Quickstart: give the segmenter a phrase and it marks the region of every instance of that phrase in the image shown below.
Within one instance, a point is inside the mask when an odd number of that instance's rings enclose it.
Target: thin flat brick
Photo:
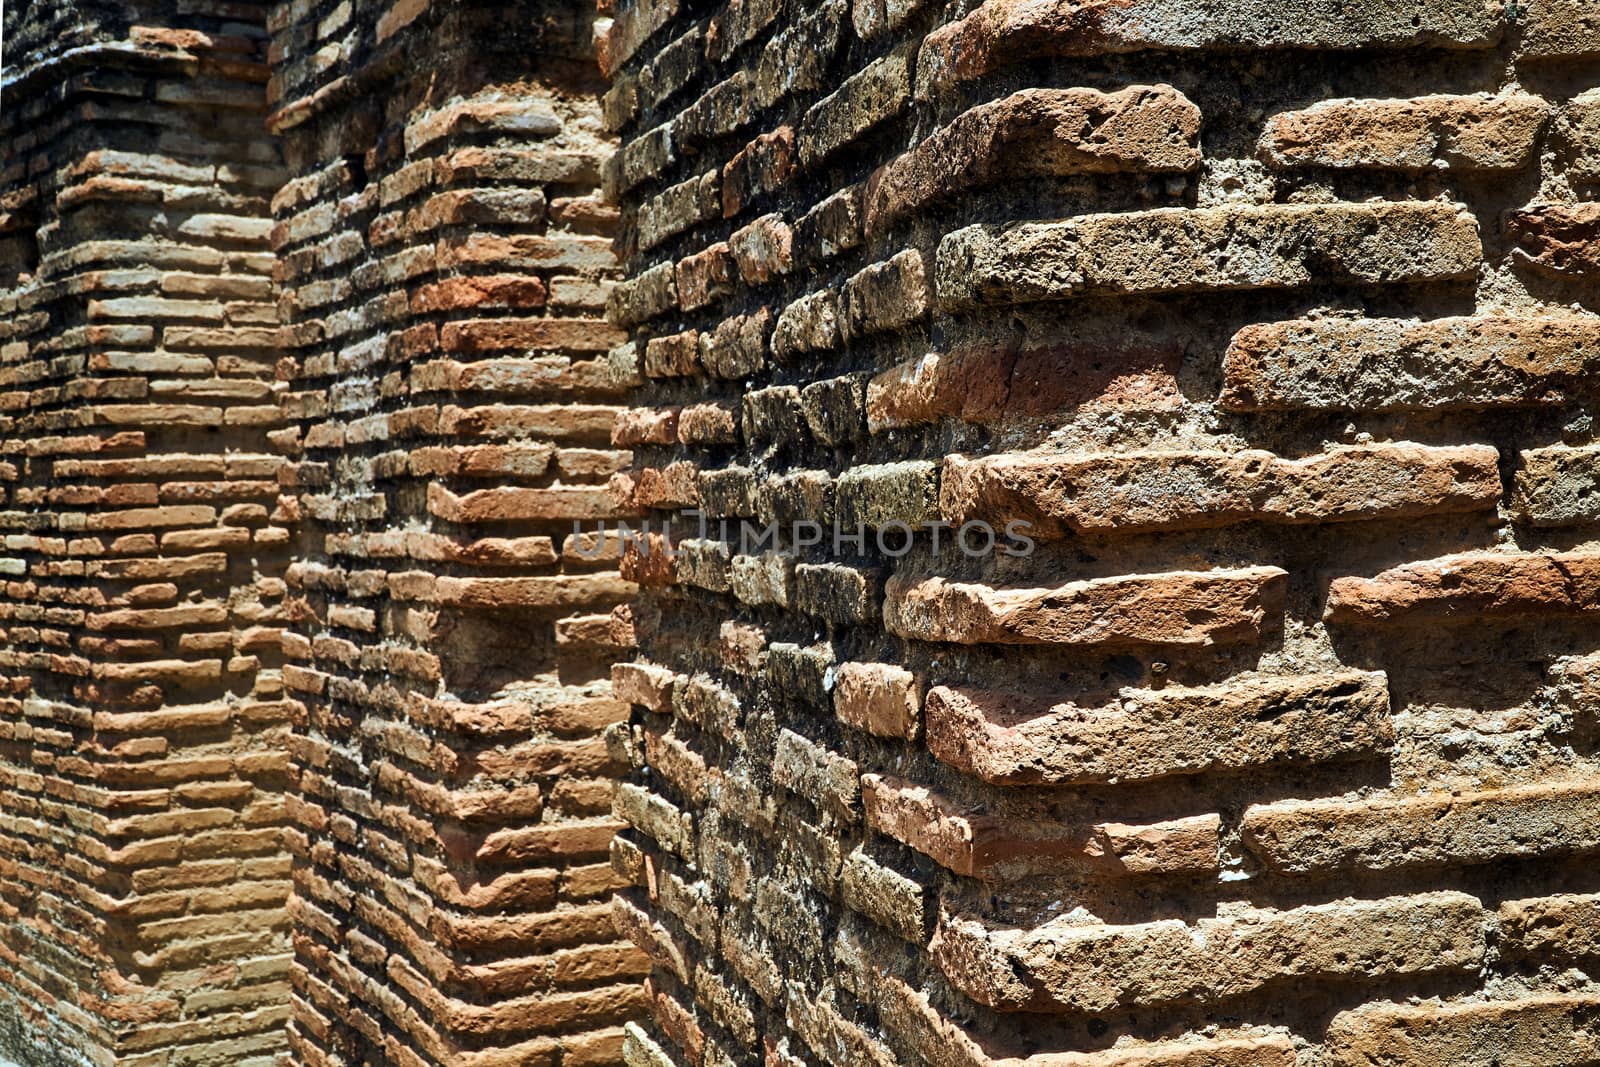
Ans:
[[[1010,0],[989,0],[972,13],[929,34],[918,59],[919,96],[1015,64],[1046,56],[1094,56],[1148,50],[1316,49],[1342,51],[1366,47],[1440,47],[1449,49],[1493,47],[1501,35],[1498,9],[1480,0],[1395,5],[1367,0],[1348,6],[1323,1],[1287,11],[1246,6],[1215,7],[1196,0],[1139,0],[1111,4],[1082,0],[1053,0],[1039,5]]]
[[[1285,801],[1247,810],[1242,827],[1246,848],[1271,869],[1292,875],[1341,870],[1379,870],[1482,863],[1518,856],[1566,856],[1586,854],[1600,847],[1595,815],[1600,809],[1600,789],[1593,781],[1543,783],[1459,794],[1439,793],[1360,800]]]
[[[1085,294],[1194,293],[1304,287],[1314,282],[1374,285],[1468,279],[1476,273],[1481,252],[1476,220],[1461,207],[1445,203],[1380,203],[1176,209],[1084,216],[1066,221],[963,228],[942,239],[937,257],[936,284],[939,304],[950,311],[970,306],[1070,299]]]
[[[868,826],[922,853],[954,873],[993,882],[1048,873],[1077,872],[1113,877],[1143,874],[1211,871],[1217,867],[1218,817],[1198,816],[1147,825],[1113,823],[1055,825],[1030,818],[968,811],[934,791],[894,776],[862,775],[861,796]]]
[[[958,643],[1045,644],[1124,647],[1144,645],[1213,646],[1253,641],[1282,611],[1285,572],[1272,566],[1245,569],[1174,573],[1080,580],[1052,588],[1002,589],[932,577],[897,574],[886,585],[885,626],[892,633],[909,639]]]
[[[1402,518],[1494,508],[1501,492],[1497,451],[1490,446],[1434,447],[1398,444],[1346,447],[1294,460],[1251,449],[1222,452],[1124,452],[1078,456],[1041,454],[1001,455],[971,459],[957,455],[945,459],[939,484],[942,516],[956,525],[978,518],[1000,528],[1013,521],[1028,523],[1030,537],[1060,536],[1068,532],[1198,528],[1250,521],[1295,524]]]
[[[1600,1019],[1600,998],[1581,995],[1544,995],[1479,1003],[1432,1003],[1414,1006],[1380,1004],[1364,1006],[1335,1016],[1329,1024],[1326,1043],[1332,1063],[1344,1067],[1362,1067],[1383,1062],[1412,1063],[1497,1064],[1501,1067],[1579,1067],[1600,1057],[1600,1039],[1596,1035],[1596,1024]]]
[[[1392,739],[1387,688],[1382,674],[1346,673],[1326,676],[1233,678],[1227,684],[1191,688],[1127,689],[1106,697],[1053,703],[1042,694],[937,686],[929,691],[925,711],[928,748],[939,760],[989,782],[1013,785],[1134,781],[1258,766],[1306,764],[1371,757],[1389,749]]]

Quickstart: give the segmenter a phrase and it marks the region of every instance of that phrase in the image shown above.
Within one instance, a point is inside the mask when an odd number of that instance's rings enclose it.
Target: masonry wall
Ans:
[[[1596,819],[1597,477],[1592,368],[1600,342],[1600,27],[1591,6],[1565,0],[1211,4],[1175,0],[954,4],[869,0],[619,3],[602,45],[627,274],[610,309],[631,340],[614,355],[640,381],[615,440],[635,451],[633,503],[676,524],[676,556],[632,550],[622,571],[643,586],[630,616],[640,653],[612,676],[634,717],[609,736],[637,771],[617,795],[618,922],[651,957],[650,1022],[629,1028],[629,1064],[1185,1065],[1582,1064],[1596,1062]],[[720,519],[867,526],[867,543],[746,545]],[[903,530],[933,521],[1029,522],[1034,551],[964,553],[953,535]]]
[[[289,858],[282,848],[288,715],[278,664],[289,529],[274,502],[280,464],[266,437],[281,421],[273,378],[276,355],[267,200],[283,180],[277,149],[262,131],[266,46],[261,4],[60,4],[7,5],[0,168],[0,525],[0,676],[0,1055],[27,1065],[271,1064],[286,1046]]]
[[[289,429],[274,438],[293,458],[278,506],[298,516],[285,682],[298,704],[291,743],[294,960],[293,1063],[584,1067],[621,1062],[622,1023],[640,1008],[646,959],[613,929],[609,898],[619,882],[606,861],[616,765],[600,735],[628,709],[610,696],[609,664],[624,653],[610,616],[635,590],[618,572],[618,539],[598,534],[598,521],[628,513],[608,482],[632,457],[609,442],[624,387],[611,376],[605,353],[624,337],[602,315],[618,266],[611,247],[618,216],[597,191],[611,144],[601,126],[593,8],[581,4],[343,3],[282,5],[273,14],[272,129],[282,134],[292,177],[273,201]]]
[[[549,2],[80,0],[6,6],[0,175],[0,1053],[30,1067],[669,1065],[1028,1067],[1575,1066],[1600,1062],[1599,722],[1600,450],[1593,421],[1600,299],[1600,17],[1578,0],[1352,0],[1296,6],[1156,0],[931,3],[915,0]],[[617,520],[656,531],[625,546]]]

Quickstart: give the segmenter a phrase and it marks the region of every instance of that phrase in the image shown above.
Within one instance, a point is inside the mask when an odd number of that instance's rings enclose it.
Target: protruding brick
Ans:
[[[1263,152],[1279,167],[1322,167],[1341,169],[1508,171],[1525,166],[1550,109],[1540,98],[1512,92],[1496,96],[1429,96],[1406,100],[1327,100],[1304,110],[1281,113],[1270,118],[1262,139]]]
[[[867,183],[865,227],[874,235],[907,214],[968,189],[1009,178],[1125,172],[1184,173],[1199,168],[1200,110],[1172,86],[1133,86],[1110,94],[1090,89],[1027,89],[968,111],[874,173]]]
[[[1517,856],[1567,856],[1591,853],[1600,848],[1600,784],[1581,781],[1545,783],[1456,795],[1443,793],[1350,800],[1296,800],[1252,807],[1246,811],[1242,829],[1247,849],[1272,870],[1288,874],[1357,870],[1378,870],[1486,863]]]
[[[840,665],[835,677],[833,699],[835,713],[841,721],[875,735],[915,740],[920,727],[921,703],[915,676],[904,668],[885,664],[852,662]]]
[[[1507,235],[1517,243],[1516,258],[1539,272],[1559,277],[1590,279],[1600,275],[1600,203],[1585,202],[1574,204],[1536,204],[1509,212],[1506,221]]]
[[[1600,18],[1586,0],[1529,0],[1526,8],[1519,9],[1524,21],[1521,56],[1533,60],[1564,60],[1600,57]]]
[[[1224,914],[1190,923],[1175,919],[1125,926],[1108,926],[1061,918],[1030,930],[990,929],[976,919],[944,917],[931,948],[934,960],[966,994],[998,1010],[1101,1012],[1141,1004],[1207,1000],[1250,993],[1285,981],[1462,972],[1475,968],[1486,954],[1485,925],[1479,900],[1460,892],[1435,892],[1373,900],[1348,899],[1285,910],[1232,906]]]
[[[1578,553],[1545,554],[1480,552],[1400,565],[1370,578],[1340,577],[1330,582],[1325,617],[1333,625],[1366,625],[1519,618],[1534,615],[1577,615],[1600,611],[1600,554]]]
[[[1071,0],[1025,3],[1020,0],[989,0],[972,13],[929,34],[919,56],[917,86],[920,95],[1009,66],[1045,56],[1094,56],[1147,50],[1244,49],[1313,49],[1342,50],[1371,47],[1491,48],[1500,37],[1499,9],[1484,0],[1452,0],[1409,7],[1368,0],[1341,6],[1320,2],[1293,9],[1266,9],[1236,5],[1217,7],[1198,0],[1125,0],[1115,3]]]
[[[1585,959],[1600,956],[1600,894],[1559,894],[1553,896],[1506,901],[1498,909],[1503,952],[1533,958]]]
[[[1600,362],[1600,316],[1560,314],[1538,317],[1491,316],[1446,318],[1417,322],[1387,319],[1305,319],[1249,326],[1236,333],[1224,359],[1221,407],[1242,411],[1312,409],[1382,411],[1422,409],[1443,410],[1559,404],[1569,399],[1581,378]]]
[[[1387,688],[1382,674],[1346,673],[1326,676],[1233,678],[1221,685],[1191,688],[1127,689],[1098,701],[1052,702],[1042,695],[938,686],[928,693],[926,713],[928,747],[937,758],[966,773],[999,784],[1070,784],[1129,781],[1280,764],[1305,764],[1374,756],[1387,750],[1392,740]]]
[[[1524,450],[1521,455],[1521,468],[1516,475],[1515,510],[1519,518],[1537,527],[1554,527],[1600,521],[1600,449],[1593,445],[1574,447],[1556,445],[1545,448]]]
[[[1458,204],[1385,202],[1180,209],[1082,216],[1064,221],[969,227],[947,235],[940,244],[936,272],[939,304],[947,309],[1067,299],[1086,294],[1193,293],[1304,287],[1314,283],[1373,285],[1468,279],[1476,274],[1482,252],[1475,220]]]
[[[1400,1005],[1378,1004],[1360,1007],[1335,1016],[1328,1026],[1326,1043],[1330,1064],[1340,1067],[1375,1067],[1380,1064],[1449,1064],[1469,1067],[1580,1067],[1600,1057],[1600,997],[1581,995],[1545,995],[1515,999],[1468,1003]]]
[[[1083,408],[1106,410],[1168,410],[1178,406],[1181,397],[1175,377],[1183,354],[1175,342],[1125,340],[1112,343],[1075,342],[1020,351],[1008,345],[927,354],[915,362],[896,366],[873,377],[867,387],[867,419],[873,433],[932,422],[947,416],[985,425],[1025,423]]]
[[[892,776],[868,774],[861,777],[862,799],[868,826],[923,853],[956,874],[992,881],[1050,873],[1074,872],[1113,877],[1142,874],[1209,871],[1217,869],[1219,819],[1211,814],[1146,825],[1129,825],[1121,823],[1061,824],[1025,817],[969,811],[929,789]]]
[[[1012,521],[1028,522],[1030,537],[1059,537],[1070,531],[1134,531],[1169,528],[1196,528],[1250,521],[1297,524],[1401,518],[1493,508],[1501,492],[1496,449],[1488,446],[1435,447],[1395,444],[1341,447],[1300,459],[1288,459],[1258,450],[1202,452],[1125,452],[1083,455],[1029,454],[946,458],[941,474],[940,505],[944,518],[955,524],[981,519],[998,528]]]
[[[897,574],[888,581],[884,617],[889,631],[905,638],[959,643],[1040,644],[1125,647],[1143,645],[1212,646],[1252,641],[1282,613],[1286,573],[1275,566],[1078,580],[1052,588],[1000,589],[942,578]]]

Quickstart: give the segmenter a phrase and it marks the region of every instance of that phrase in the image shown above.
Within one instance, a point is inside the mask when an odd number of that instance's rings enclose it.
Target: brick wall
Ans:
[[[597,534],[597,520],[625,513],[608,480],[631,459],[609,442],[623,391],[605,356],[623,335],[602,318],[617,266],[611,245],[618,214],[598,196],[601,165],[613,149],[601,127],[592,10],[580,3],[499,5],[342,3],[282,6],[274,11],[273,115],[293,176],[273,200],[290,428],[275,439],[294,457],[280,506],[299,516],[285,682],[299,703],[292,740],[295,976],[291,1043],[296,1064],[586,1067],[621,1062],[622,1022],[638,1011],[646,961],[611,925],[609,897],[619,882],[606,861],[616,773],[600,731],[628,714],[610,695],[609,666],[621,654],[609,613],[635,591],[618,573],[618,544]]]
[[[643,586],[630,617],[640,654],[612,677],[634,718],[608,736],[637,773],[618,793],[618,922],[652,959],[649,1024],[629,1027],[628,1063],[1109,1067],[1595,1063],[1600,994],[1593,980],[1600,780],[1596,775],[1597,456],[1591,406],[1600,309],[1600,27],[1590,6],[1566,0],[1220,4],[1167,0],[923,3],[913,0],[639,0],[619,3],[602,44],[627,276],[610,309],[631,340],[614,357],[639,380],[616,440],[634,449],[633,503],[679,525],[675,557],[631,549],[622,570]],[[742,546],[719,519],[863,525],[885,542]],[[972,554],[924,529],[905,553],[899,525],[1029,522],[1034,552]]]
[[[273,505],[281,461],[268,450],[267,433],[281,421],[274,383],[276,312],[271,299],[268,199],[283,179],[276,147],[261,134],[266,57],[263,5],[7,5],[7,61],[0,118],[0,530],[0,690],[0,1055],[30,1066],[216,1064],[266,1067],[286,1045],[288,855],[281,848],[289,709],[282,690],[279,629],[290,533]]]
[[[1592,421],[1600,302],[1600,18],[1578,0],[1341,0],[1295,6],[1167,0],[817,0],[466,3],[462,0],[71,0],[6,6],[0,176],[0,1053],[30,1067],[598,1067],[854,1067],[1575,1067],[1600,1062],[1600,774],[1600,442]]]

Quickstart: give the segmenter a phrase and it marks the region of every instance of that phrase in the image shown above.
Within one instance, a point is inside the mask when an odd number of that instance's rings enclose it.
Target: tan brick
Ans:
[[[1506,233],[1517,245],[1514,255],[1517,260],[1540,272],[1559,277],[1592,278],[1600,274],[1600,203],[1586,202],[1575,204],[1538,203],[1508,212],[1506,219]]]
[[[1043,694],[938,686],[929,691],[926,711],[928,748],[938,759],[987,781],[1008,784],[1055,784],[1129,781],[1254,766],[1311,763],[1368,756],[1387,750],[1391,741],[1386,683],[1382,674],[1350,673],[1302,677],[1236,677],[1221,685],[1190,688],[1126,689],[1099,698],[1056,703]]]
[[[1561,314],[1537,317],[1491,316],[1443,318],[1420,322],[1386,319],[1296,320],[1245,327],[1234,337],[1224,360],[1224,388],[1218,403],[1232,410],[1450,410],[1563,403],[1600,353],[1600,317]]]
[[[946,309],[1068,299],[1089,294],[1194,293],[1293,288],[1332,282],[1367,285],[1468,279],[1476,275],[1482,251],[1475,219],[1457,204],[1388,202],[1376,204],[1271,205],[1087,215],[1064,221],[969,227],[947,235],[940,244],[936,268],[938,301]]]
[[[835,676],[833,702],[835,713],[841,721],[878,736],[915,740],[920,732],[921,699],[916,679],[912,672],[904,668],[885,664],[851,662],[840,665]]]
[[[943,26],[927,37],[918,59],[917,86],[919,97],[1003,67],[1046,56],[1093,56],[1149,50],[1246,49],[1326,49],[1340,51],[1368,46],[1470,48],[1492,47],[1501,35],[1496,9],[1478,0],[1453,0],[1419,9],[1421,13],[1372,0],[1337,9],[1315,5],[1288,11],[1240,7],[1216,8],[1195,0],[1140,0],[1111,4],[1065,0],[1036,6],[1014,0],[989,0],[963,19]]]
[[[897,777],[869,774],[862,776],[862,800],[869,826],[927,855],[955,873],[992,882],[1047,873],[1076,872],[1115,877],[1140,874],[1208,871],[1217,869],[1218,817],[1200,816],[1141,826],[1112,823],[1061,825],[1028,818],[966,811],[940,794]]]
[[[919,640],[961,643],[1044,644],[1097,646],[1182,645],[1203,647],[1252,641],[1282,612],[1285,572],[1272,566],[1241,569],[1088,579],[1042,589],[998,589],[939,578],[896,574],[886,585],[885,624],[891,633]]]
[[[1054,175],[1130,172],[1183,173],[1199,168],[1200,110],[1172,86],[1133,86],[1110,94],[1090,89],[1027,89],[968,111],[874,173],[868,181],[865,199],[865,229],[875,235],[910,213],[971,188],[1007,179]]]
[[[1497,450],[1488,446],[1443,447],[1397,444],[1343,447],[1295,460],[1258,450],[1230,452],[1123,452],[1080,455],[1029,454],[946,458],[940,482],[941,512],[953,524],[982,519],[998,529],[1013,521],[1027,522],[1030,537],[1059,537],[1070,531],[1134,531],[1165,528],[1195,528],[1250,521],[1298,524],[1416,516],[1493,508],[1500,496]]]
[[[1578,1067],[1600,1058],[1600,1039],[1596,1039],[1596,1021],[1600,1019],[1600,999],[1578,995],[1543,995],[1521,999],[1471,1003],[1429,1003],[1413,1006],[1379,1004],[1365,1006],[1336,1015],[1329,1025],[1326,1043],[1332,1065],[1363,1067],[1384,1063],[1430,1063],[1508,1067]]]
[[[1320,102],[1305,110],[1281,113],[1270,118],[1262,138],[1263,151],[1274,164],[1285,167],[1369,168],[1420,171],[1442,168],[1466,171],[1509,171],[1525,166],[1550,110],[1540,98],[1514,93],[1496,96],[1429,96],[1406,100],[1337,100]]]
[[[1400,565],[1370,578],[1336,577],[1329,585],[1325,618],[1334,625],[1474,621],[1489,618],[1511,619],[1535,615],[1578,615],[1600,610],[1600,555],[1581,553],[1542,554],[1477,552]]]

